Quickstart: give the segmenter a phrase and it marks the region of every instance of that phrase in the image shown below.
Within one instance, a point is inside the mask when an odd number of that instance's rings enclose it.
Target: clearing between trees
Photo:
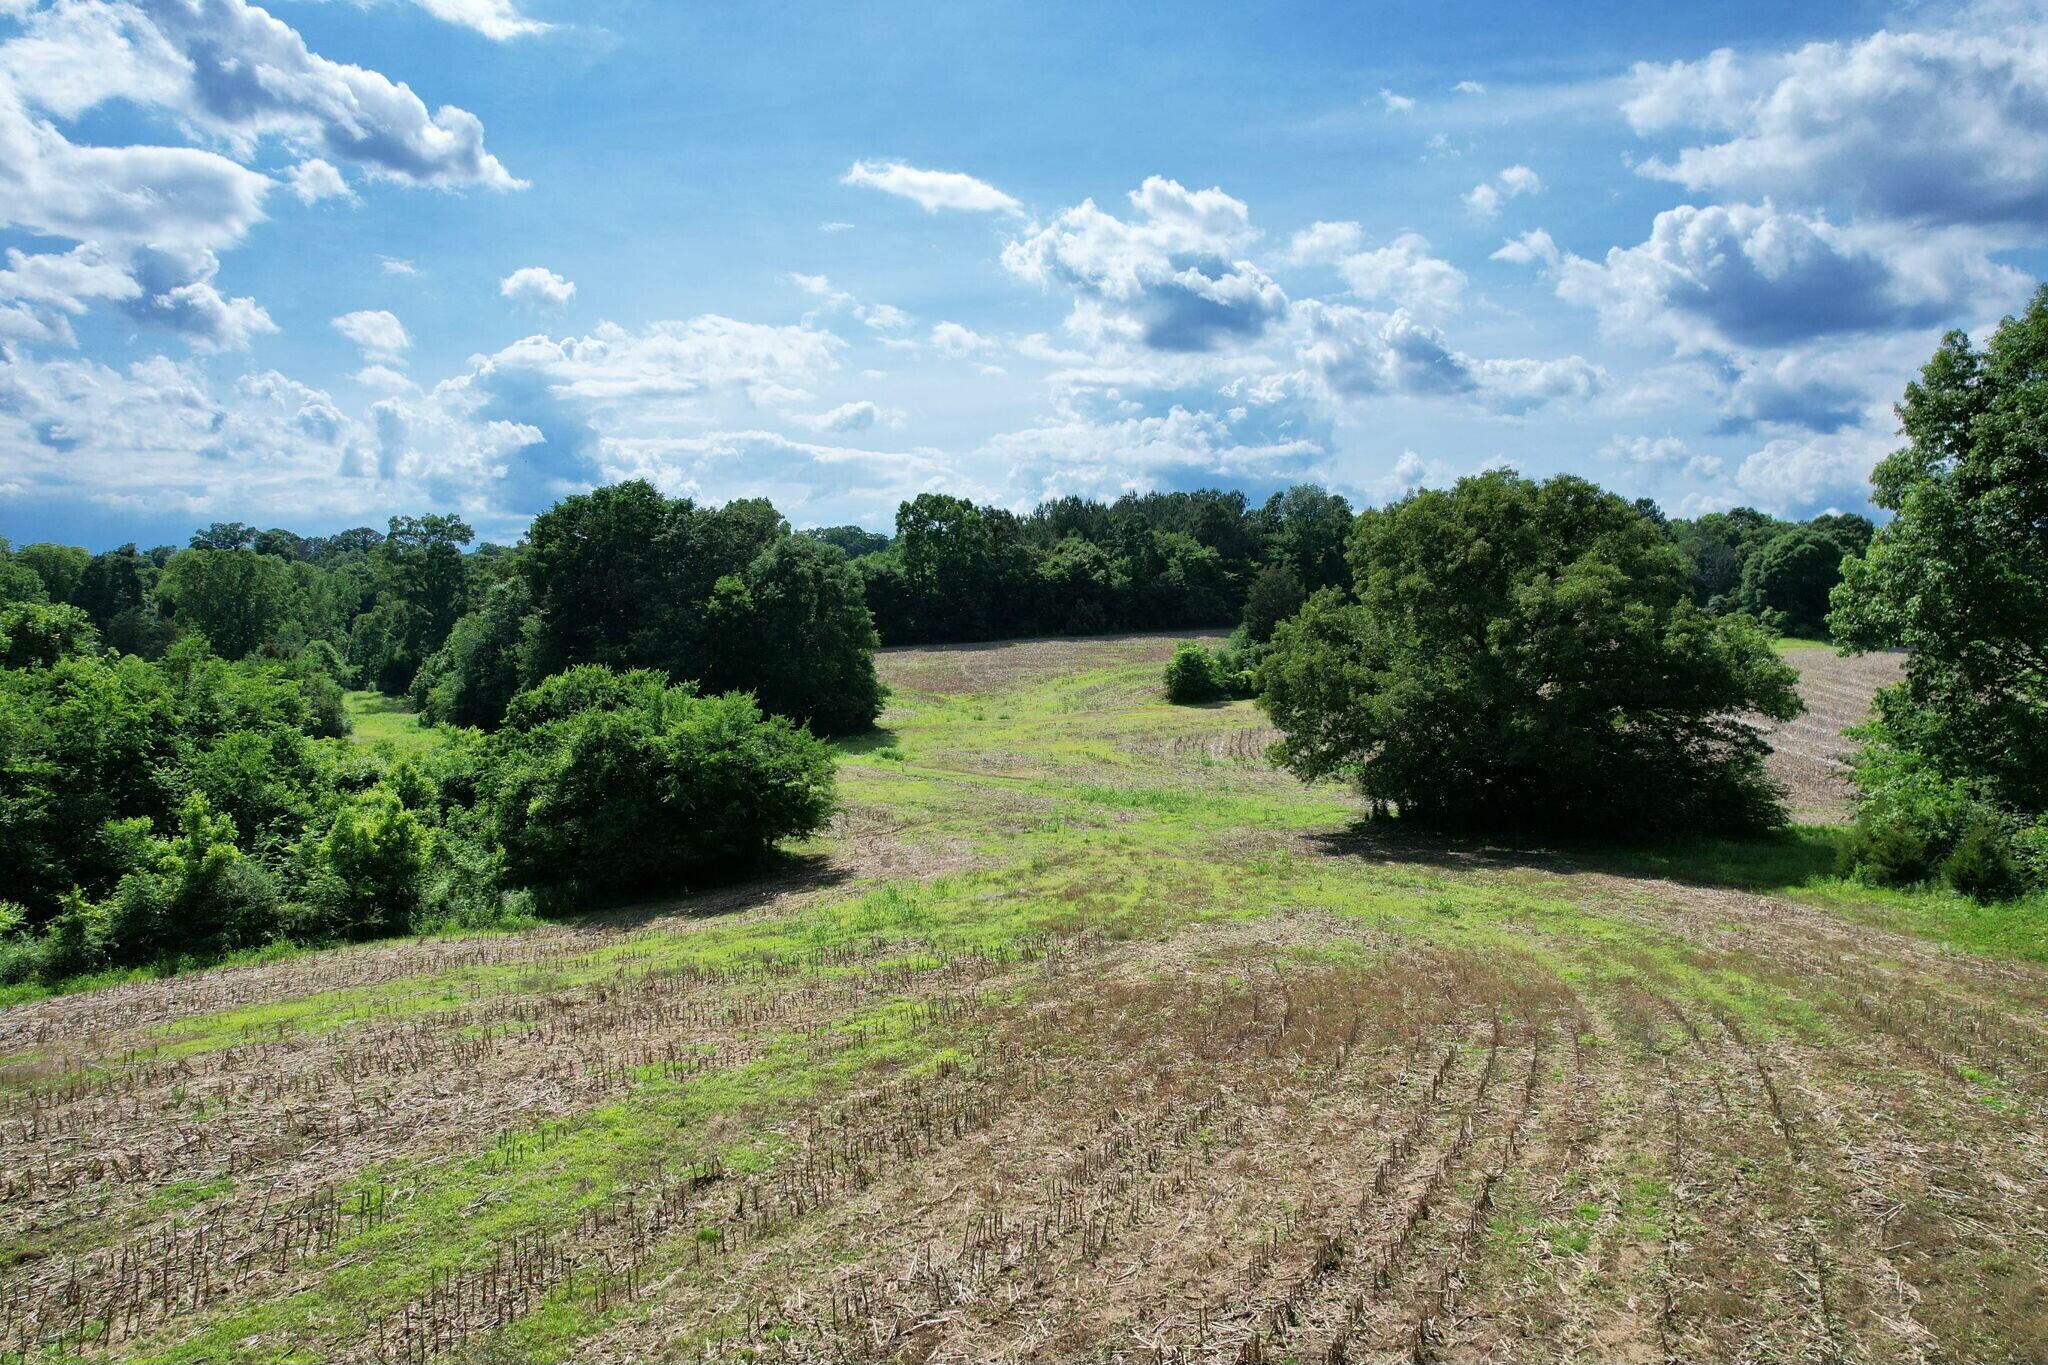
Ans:
[[[2035,924],[1831,880],[1829,833],[1607,857],[1397,837],[1358,824],[1358,802],[1269,768],[1270,730],[1250,703],[1172,708],[1158,696],[1171,636],[889,650],[877,660],[895,694],[878,733],[841,743],[842,816],[767,880],[507,936],[375,945],[35,1002],[0,1011],[0,1358],[792,1360],[2042,1359],[2048,1339],[2048,944]],[[1833,729],[1859,715],[1887,663],[1796,651],[1812,715],[1779,731],[1775,770],[1806,819],[1840,818]]]

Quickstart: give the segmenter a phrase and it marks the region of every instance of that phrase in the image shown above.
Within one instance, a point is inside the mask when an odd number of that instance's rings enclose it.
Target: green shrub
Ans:
[[[36,979],[43,974],[45,945],[26,932],[26,910],[12,902],[0,901],[0,986],[17,984]]]
[[[2048,887],[2048,820],[2022,827],[2013,837],[2013,850],[2027,884],[2034,888]]]
[[[1872,884],[1884,886],[1908,886],[1924,881],[1932,875],[1940,860],[1940,854],[1920,831],[1902,822],[1871,823],[1861,821],[1854,827],[1850,840],[1842,847],[1840,871]]]
[[[409,930],[421,905],[422,880],[430,857],[431,837],[415,814],[390,789],[380,786],[339,808],[319,851],[319,868],[328,875],[318,879],[322,928],[331,936],[350,938],[388,935]]]
[[[179,835],[165,844],[161,872],[170,882],[170,913],[179,941],[166,947],[171,951],[211,956],[264,943],[276,936],[281,924],[278,892],[270,875],[237,847],[235,822],[224,813],[216,813],[202,794],[194,792],[179,810]],[[138,961],[141,955],[124,950],[123,957]]]
[[[1884,886],[1906,886],[1925,882],[1939,873],[1968,830],[1997,823],[1994,810],[1977,796],[1969,783],[1943,776],[1917,752],[1888,741],[1881,719],[1853,733],[1866,741],[1856,760],[1854,774],[1859,791],[1853,836],[1843,852],[1848,871],[1863,881]]]
[[[2026,891],[2026,883],[2009,834],[1997,823],[1988,819],[1971,823],[1941,866],[1943,879],[1955,890],[1979,902],[1997,902],[2015,899]]]
[[[49,927],[43,951],[42,971],[50,978],[62,978],[99,970],[109,965],[113,928],[107,908],[89,902],[76,892],[64,897],[62,908]]]
[[[490,837],[489,822],[480,812],[456,809],[435,835],[433,858],[424,877],[413,928],[422,933],[517,927],[534,919],[531,893],[505,889],[503,857]]]
[[[757,859],[778,841],[816,832],[832,810],[834,773],[831,752],[822,742],[780,717],[767,717],[745,693],[703,698],[651,671],[620,672],[582,665],[513,698],[504,728],[488,740],[482,795],[505,853],[507,876],[517,885],[609,894],[680,886],[696,875],[723,870]]]
[[[1241,693],[1241,680],[1224,655],[1190,641],[1179,644],[1165,671],[1165,683],[1168,700],[1175,704],[1198,704],[1227,699]]]

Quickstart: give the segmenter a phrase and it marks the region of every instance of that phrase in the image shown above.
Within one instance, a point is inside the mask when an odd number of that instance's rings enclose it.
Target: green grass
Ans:
[[[1659,847],[1613,850],[1599,855],[1602,862],[1628,875],[1664,877],[1687,883],[1729,887],[1760,894],[1781,896],[1828,908],[1860,922],[1901,931],[1973,953],[2048,963],[2048,892],[2001,904],[1982,904],[1940,885],[1899,888],[1875,887],[1842,874],[1842,850],[1851,834],[1847,826],[1798,826],[1775,834],[1746,839],[1704,839]]]
[[[408,700],[364,690],[344,693],[344,708],[351,724],[351,741],[361,744],[386,747],[401,757],[430,750],[442,741],[436,729],[422,725]]]

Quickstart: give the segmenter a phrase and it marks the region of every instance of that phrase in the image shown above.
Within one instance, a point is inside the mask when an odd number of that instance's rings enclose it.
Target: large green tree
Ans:
[[[1261,675],[1263,705],[1283,734],[1276,755],[1303,778],[1348,777],[1375,803],[1423,824],[1505,831],[1592,831],[1616,835],[1683,828],[1751,828],[1782,819],[1778,796],[1763,772],[1764,741],[1745,713],[1787,718],[1799,710],[1793,675],[1748,617],[1711,617],[1691,602],[1689,565],[1662,530],[1622,500],[1572,476],[1534,483],[1504,470],[1462,480],[1449,491],[1427,491],[1360,516],[1349,551],[1357,601],[1326,591],[1278,629]]]
[[[1909,443],[1880,463],[1873,475],[1874,501],[1897,515],[1872,539],[1867,554],[1847,561],[1830,620],[1837,641],[1853,651],[1893,646],[1907,650],[1905,681],[1881,694],[1874,740],[1949,780],[1968,784],[1998,806],[2034,817],[2048,810],[2048,287],[2041,289],[2021,316],[2005,319],[1981,351],[1961,332],[1949,333],[1897,409]]]
[[[1270,497],[1256,518],[1267,533],[1277,557],[1289,567],[1305,592],[1312,593],[1327,587],[1346,587],[1350,577],[1345,557],[1353,521],[1353,511],[1345,498],[1312,484],[1301,484]]]
[[[34,570],[42,580],[50,602],[77,604],[78,591],[92,557],[88,552],[78,547],[43,542],[26,545],[15,552],[16,560]]]
[[[165,567],[156,592],[180,630],[201,632],[222,657],[238,660],[261,648],[294,610],[299,587],[290,565],[280,559],[246,550],[197,548],[178,552]]]
[[[750,691],[765,710],[800,722],[823,734],[840,734],[869,728],[881,708],[884,693],[872,659],[879,643],[859,578],[839,549],[806,537],[784,536],[759,553],[740,573],[719,578],[701,617],[696,677],[708,691]]]

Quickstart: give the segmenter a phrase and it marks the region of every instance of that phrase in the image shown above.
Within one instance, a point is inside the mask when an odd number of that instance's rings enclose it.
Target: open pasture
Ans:
[[[815,1360],[2039,1359],[2048,1354],[2048,979],[2038,939],[2006,938],[2002,955],[1957,948],[1934,912],[1825,879],[1820,835],[1787,837],[1737,886],[1708,858],[1592,857],[1398,838],[1359,828],[1353,800],[1269,769],[1261,714],[1248,704],[1169,708],[1157,697],[1170,637],[886,651],[878,661],[896,693],[879,732],[844,745],[836,828],[762,881],[499,937],[379,945],[27,1003],[0,1013],[0,1359]],[[1822,656],[1803,669],[1820,729],[1780,737],[1795,809],[1825,817],[1830,730],[1860,710],[1874,674]]]

